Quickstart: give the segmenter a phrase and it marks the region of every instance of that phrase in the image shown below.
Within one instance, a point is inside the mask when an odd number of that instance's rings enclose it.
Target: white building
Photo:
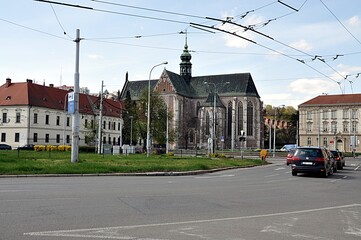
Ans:
[[[322,146],[331,149],[338,149],[342,151],[350,152],[353,150],[357,152],[361,151],[359,142],[360,136],[359,128],[361,105],[361,94],[345,94],[341,95],[324,95],[318,96],[298,106],[299,112],[299,137],[300,141],[299,145],[304,146],[310,145],[317,146]]]
[[[72,125],[71,114],[67,114],[67,97],[68,91],[51,86],[45,86],[36,84],[29,80],[25,82],[16,83],[12,83],[9,77],[4,84],[0,86],[0,142],[11,145],[14,149],[25,144],[48,145],[71,145],[71,137]],[[99,116],[99,97],[82,94],[79,94],[79,101],[80,125],[80,146],[91,145],[96,145],[92,137],[97,135]],[[122,102],[116,101],[109,99],[103,99],[102,142],[115,145],[119,145],[121,141],[121,110],[124,108]]]

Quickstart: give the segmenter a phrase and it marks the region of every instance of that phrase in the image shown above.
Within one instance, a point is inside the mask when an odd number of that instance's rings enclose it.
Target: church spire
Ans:
[[[192,57],[188,50],[187,37],[187,31],[186,33],[185,44],[183,52],[180,57],[181,61],[180,66],[180,74],[186,81],[188,85],[192,77],[192,64],[190,61]]]

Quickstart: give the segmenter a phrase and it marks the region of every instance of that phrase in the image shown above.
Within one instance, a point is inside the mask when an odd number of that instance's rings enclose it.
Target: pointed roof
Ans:
[[[354,105],[356,104],[361,105],[361,94],[341,94],[337,95],[320,95],[303,103],[298,106],[300,107],[304,106],[308,106],[315,105],[313,106],[338,105],[348,105],[352,104]]]
[[[33,83],[30,79],[25,82],[13,83],[12,84],[10,79],[10,81],[0,86],[0,106],[30,106],[47,108],[62,111],[67,110],[67,95],[68,91],[51,86],[46,86]],[[96,114],[97,111],[95,106],[99,106],[99,97],[85,94],[79,93],[79,112],[85,114]],[[103,103],[104,115],[109,116],[119,117],[122,109],[123,109],[123,103],[109,99],[104,99]]]
[[[257,90],[250,73],[242,73],[204,76],[192,77],[190,82],[188,85],[185,79],[180,75],[165,69],[164,70],[161,76],[168,76],[177,94],[190,98],[199,97],[207,97],[209,93],[214,91],[213,83],[216,85],[216,91],[219,96],[247,96],[260,97]],[[142,80],[140,81],[126,81],[122,91],[121,98],[125,100],[126,92],[129,90],[133,100],[138,100],[142,90],[148,88],[148,80]],[[151,87],[153,90],[159,80],[151,80]],[[205,81],[211,84],[208,87],[205,83]]]

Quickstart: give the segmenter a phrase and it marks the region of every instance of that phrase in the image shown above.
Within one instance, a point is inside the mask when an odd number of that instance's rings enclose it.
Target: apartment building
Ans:
[[[360,135],[359,129],[361,105],[361,94],[343,94],[339,95],[321,95],[303,103],[298,106],[299,112],[299,135],[300,145],[307,146],[322,146],[331,149],[337,149],[349,152],[353,151],[360,152],[361,150],[359,141]]]
[[[71,145],[72,137],[72,115],[68,113],[67,104],[68,90],[56,88],[51,84],[47,86],[36,84],[31,80],[24,82],[13,83],[9,77],[4,84],[0,86],[0,142],[10,145],[14,148],[27,144],[54,145]],[[92,146],[96,145],[99,127],[99,111],[100,97],[79,93],[80,137],[79,145],[84,146],[88,145]],[[122,121],[121,117],[123,106],[122,102],[109,99],[103,99],[102,135],[102,142],[107,144],[118,145],[121,143],[121,135]]]

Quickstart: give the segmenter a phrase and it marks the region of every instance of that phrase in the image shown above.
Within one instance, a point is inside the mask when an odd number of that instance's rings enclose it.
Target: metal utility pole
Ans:
[[[78,28],[76,31],[76,38],[74,41],[76,44],[76,59],[75,64],[74,85],[74,112],[72,116],[72,139],[71,158],[71,162],[73,163],[78,162],[79,148],[79,127],[80,123],[79,110],[79,58],[80,36],[80,31]]]
[[[98,154],[101,154],[102,144],[102,121],[103,103],[103,93],[104,81],[102,81],[100,96],[100,100],[99,115],[98,132]]]

